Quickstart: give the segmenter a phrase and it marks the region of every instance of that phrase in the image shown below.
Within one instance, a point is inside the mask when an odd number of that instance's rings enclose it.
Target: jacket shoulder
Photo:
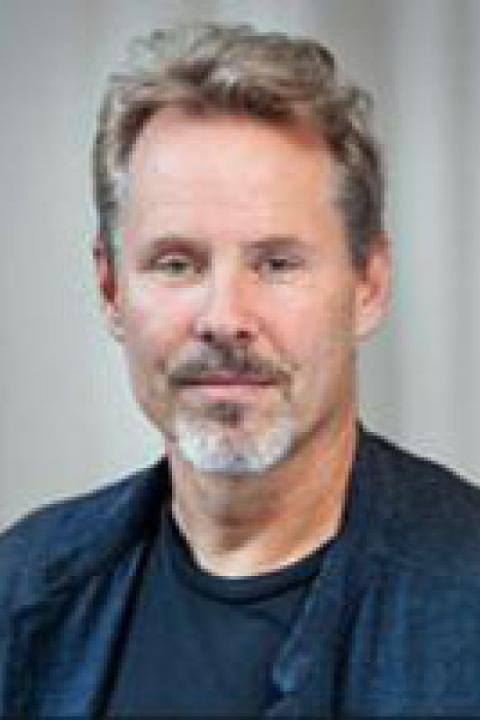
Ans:
[[[31,512],[0,534],[0,612],[15,605],[15,597],[27,577],[29,582],[48,568],[60,568],[69,564],[70,559],[75,558],[76,565],[87,558],[94,564],[108,551],[112,551],[122,538],[126,538],[129,532],[141,526],[141,512],[146,513],[149,505],[148,494],[154,492],[159,465],[134,472],[105,486],[83,495],[56,502]]]
[[[473,573],[480,579],[480,489],[464,478],[440,464],[418,456],[378,436],[368,433],[369,458],[372,475],[373,502],[387,549],[393,558],[429,574],[447,575],[452,578],[462,576],[471,578]]]

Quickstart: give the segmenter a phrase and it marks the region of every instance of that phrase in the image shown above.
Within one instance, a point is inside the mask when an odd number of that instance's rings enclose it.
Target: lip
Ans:
[[[211,376],[186,383],[182,385],[182,389],[189,391],[193,394],[197,394],[201,397],[207,397],[211,399],[233,398],[244,399],[249,396],[254,396],[270,387],[276,385],[271,381],[249,378],[245,376],[223,376]]]
[[[271,380],[253,376],[243,375],[219,374],[216,374],[189,380],[183,384],[187,386],[215,387],[220,386],[265,386],[274,384]]]

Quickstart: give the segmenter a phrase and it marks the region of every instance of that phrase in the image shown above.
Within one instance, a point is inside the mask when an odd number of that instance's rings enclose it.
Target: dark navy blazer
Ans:
[[[342,528],[278,657],[272,660],[272,679],[278,691],[276,702],[266,711],[265,717],[362,717],[463,716],[480,717],[480,491],[439,466],[417,458],[361,429]],[[120,634],[132,594],[158,526],[159,510],[170,488],[168,461],[163,461],[101,491],[38,511],[14,526],[0,538],[0,716],[41,717],[98,717],[107,705]]]

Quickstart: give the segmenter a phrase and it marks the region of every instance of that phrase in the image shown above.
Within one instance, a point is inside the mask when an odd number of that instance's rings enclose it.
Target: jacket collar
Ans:
[[[153,465],[136,472],[122,481],[79,500],[73,500],[59,506],[54,529],[50,531],[54,542],[46,543],[37,554],[34,548],[29,563],[24,569],[17,598],[19,606],[32,604],[32,597],[58,591],[101,570],[129,549],[152,540],[158,528],[161,510],[171,493],[171,480],[168,459],[163,457]],[[359,424],[356,454],[351,474],[344,514],[343,528],[333,544],[318,583],[323,583],[323,574],[329,572],[330,566],[336,566],[337,558],[343,555],[344,548],[354,548],[358,551],[364,545],[371,507],[375,497],[370,490],[372,476],[371,442],[368,434]]]

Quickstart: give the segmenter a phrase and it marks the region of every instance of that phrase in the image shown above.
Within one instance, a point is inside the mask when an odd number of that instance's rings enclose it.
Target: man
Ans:
[[[96,274],[110,331],[124,346],[136,399],[165,439],[166,457],[155,465],[97,493],[38,512],[9,531],[1,541],[0,706],[4,715],[39,716],[289,717],[480,715],[480,494],[444,469],[407,454],[365,431],[358,422],[356,402],[356,347],[379,325],[388,303],[390,255],[382,220],[382,177],[379,154],[369,128],[367,95],[340,80],[332,54],[313,41],[257,33],[250,27],[201,26],[156,33],[138,43],[130,67],[112,78],[100,115],[94,155],[94,171],[99,230],[94,249]]]

